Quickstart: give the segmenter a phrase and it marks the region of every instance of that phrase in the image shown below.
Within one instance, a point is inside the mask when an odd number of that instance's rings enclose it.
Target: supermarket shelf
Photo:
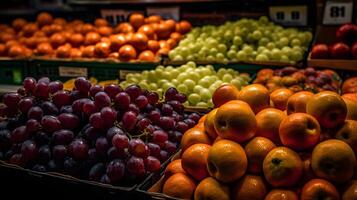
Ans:
[[[19,87],[18,85],[10,85],[0,84],[0,96],[1,96],[6,93],[11,92],[16,92]]]
[[[78,5],[101,5],[120,4],[169,4],[188,3],[196,3],[219,2],[234,2],[234,0],[106,0],[102,1],[94,0],[69,0],[68,2],[69,4]],[[261,0],[256,0],[259,1],[263,1]]]

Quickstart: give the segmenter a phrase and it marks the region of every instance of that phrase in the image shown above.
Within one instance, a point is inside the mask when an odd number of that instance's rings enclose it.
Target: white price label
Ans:
[[[133,11],[131,11],[120,9],[103,9],[102,8],[101,13],[102,18],[106,19],[108,22],[114,25],[118,24],[119,23],[127,21],[128,18],[131,13],[133,13]]]
[[[275,22],[285,25],[302,26],[306,26],[307,24],[308,10],[307,6],[272,6],[270,7],[269,8],[269,14],[271,19]]]
[[[59,76],[64,77],[75,77],[82,76],[86,77],[88,76],[88,72],[87,68],[70,67],[68,67],[60,66],[59,69]]]
[[[328,25],[336,25],[340,24],[349,23],[352,21],[353,7],[353,1],[327,1],[325,7],[324,11],[323,24]]]
[[[180,10],[179,6],[171,6],[169,7],[148,7],[146,10],[148,16],[153,15],[159,15],[163,17],[165,19],[173,19],[177,21],[180,20]]]
[[[128,70],[119,70],[119,79],[121,80],[125,80],[127,74],[134,74],[134,73],[138,74],[142,72],[143,71]]]

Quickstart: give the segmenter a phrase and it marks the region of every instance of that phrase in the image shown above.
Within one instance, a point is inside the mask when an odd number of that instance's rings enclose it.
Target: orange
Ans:
[[[222,182],[227,183],[233,182],[241,177],[245,174],[247,167],[247,158],[243,148],[239,144],[232,141],[222,139],[224,140],[220,140],[213,144],[209,151],[207,161],[207,168],[210,175],[218,180]]]
[[[351,120],[346,120],[344,123],[344,124],[338,131],[335,137],[338,139],[343,141],[350,145],[350,146],[353,150],[356,156],[357,154],[357,121]]]
[[[347,108],[347,119],[357,120],[357,93],[350,93],[342,95],[342,98],[346,104]]]
[[[225,103],[231,100],[237,100],[239,91],[233,84],[223,84],[215,90],[212,96],[212,100],[215,108],[217,108],[224,104]]]
[[[355,180],[353,180],[349,182],[342,195],[342,200],[357,200],[357,181]]]
[[[260,84],[252,84],[242,88],[242,89],[239,93],[239,97],[238,99],[243,101],[249,104],[252,109],[253,109],[254,113],[257,113],[262,110],[266,108],[270,107],[270,97],[269,92],[267,88]]]
[[[354,173],[354,168],[356,164],[356,160],[355,155],[353,151],[349,145],[344,142],[340,140],[334,139],[329,139],[318,144],[314,149],[312,153],[311,165],[314,172],[316,176],[335,182],[339,183],[344,182],[351,179]]]
[[[351,93],[356,93],[357,91],[357,77],[352,77],[344,81],[343,85],[342,86],[342,94]]]
[[[280,139],[283,145],[296,150],[304,150],[309,149],[315,146],[319,142],[320,138],[320,126],[318,122],[315,118],[308,114],[304,113],[293,113],[285,118],[281,123],[279,129],[279,133]]]
[[[207,168],[207,163],[208,153],[211,146],[206,144],[194,144],[185,150],[182,155],[181,159],[181,164],[183,169],[190,175],[197,180],[201,180],[209,176]]]
[[[304,186],[301,193],[301,200],[317,200],[315,199],[324,200],[339,200],[339,194],[336,188],[330,183],[329,182],[322,179],[312,179],[304,185]]]
[[[262,171],[262,166],[264,159],[269,152],[276,147],[276,145],[268,139],[263,137],[255,137],[247,143],[244,149],[248,160],[248,172],[251,173],[256,174],[260,174]]]
[[[238,100],[233,100],[219,107],[216,113],[214,120],[214,126],[217,133],[221,138],[225,139],[229,139],[238,142],[243,142],[248,140],[254,137],[257,127],[257,123],[253,112],[248,104],[242,101]]]
[[[204,122],[204,128],[209,137],[214,140],[217,136],[216,129],[215,131],[214,124],[214,120],[217,110],[217,108],[214,109],[207,114]]]
[[[254,84],[255,83],[265,84],[268,80],[274,76],[274,70],[267,68],[268,69],[264,69],[260,70],[257,74],[257,78],[254,80]]]
[[[308,91],[302,91],[298,92],[289,97],[287,104],[287,114],[289,115],[293,113],[301,112],[302,113],[306,113],[306,104],[307,102],[314,94]]]
[[[295,191],[284,189],[274,189],[270,191],[265,198],[265,200],[299,200],[298,196]]]
[[[193,127],[185,132],[182,137],[181,141],[181,145],[182,151],[183,152],[192,145],[195,144],[201,143],[206,144],[211,144],[211,142],[209,138],[205,132],[203,128],[195,127]]]
[[[265,158],[263,162],[263,169],[264,175],[266,179],[272,186],[277,187],[282,187],[293,186],[298,182],[301,177],[303,164],[298,154],[292,150],[286,147],[277,147],[270,151]]]
[[[175,159],[177,160],[173,160],[171,163],[170,162],[166,168],[164,173],[165,177],[166,178],[167,178],[173,175],[173,174],[180,173],[186,173],[182,167],[181,163],[181,159]]]
[[[191,199],[194,193],[196,186],[195,182],[193,179],[182,173],[176,173],[168,178],[164,183],[162,192],[167,195],[172,197],[186,199]]]
[[[262,178],[259,176],[250,175],[246,175],[241,179],[237,182],[233,188],[232,195],[234,200],[263,200],[265,196],[267,193],[267,189]]]
[[[276,144],[280,144],[279,131],[279,127],[282,120],[286,118],[286,114],[282,111],[275,108],[266,108],[259,112],[256,116],[257,126],[257,130],[256,135],[259,136],[265,137],[269,139]]]
[[[270,94],[270,100],[272,104],[272,106],[280,110],[286,110],[287,106],[288,99],[295,93],[291,90],[286,88],[281,88],[274,91]]]
[[[329,128],[335,128],[343,123],[346,118],[347,114],[347,108],[345,103],[341,97],[336,93],[329,91],[324,91],[314,95],[307,103],[306,108],[307,113],[315,117],[322,127]]]
[[[199,183],[195,191],[194,195],[194,199],[197,200],[212,199],[229,200],[230,198],[230,194],[229,187],[219,182],[213,178],[211,177],[207,177]]]

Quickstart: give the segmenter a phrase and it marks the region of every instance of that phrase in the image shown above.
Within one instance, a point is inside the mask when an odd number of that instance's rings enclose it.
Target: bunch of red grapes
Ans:
[[[68,174],[80,178],[116,185],[124,185],[144,178],[147,174],[159,171],[162,163],[177,151],[178,145],[184,132],[195,125],[200,117],[197,113],[185,114],[183,103],[187,100],[185,95],[180,93],[174,88],[169,88],[164,95],[164,100],[160,101],[159,94],[145,90],[136,85],[131,85],[124,89],[114,84],[104,87],[97,85],[93,85],[83,77],[75,79],[75,88],[71,91],[63,90],[63,84],[57,80],[52,82],[47,78],[42,78],[37,81],[33,78],[26,78],[23,83],[23,87],[16,92],[5,94],[3,98],[4,105],[0,109],[0,116],[4,119],[0,124],[0,159],[23,167],[42,172],[58,172]]]

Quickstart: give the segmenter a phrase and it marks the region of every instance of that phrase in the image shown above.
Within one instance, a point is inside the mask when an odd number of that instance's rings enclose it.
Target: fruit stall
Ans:
[[[88,0],[13,0],[4,3],[0,10],[0,179],[3,196],[47,199],[51,197],[63,199],[139,199],[282,200],[357,200],[357,12],[356,1],[316,0],[273,1],[269,0],[110,0],[106,1]]]

